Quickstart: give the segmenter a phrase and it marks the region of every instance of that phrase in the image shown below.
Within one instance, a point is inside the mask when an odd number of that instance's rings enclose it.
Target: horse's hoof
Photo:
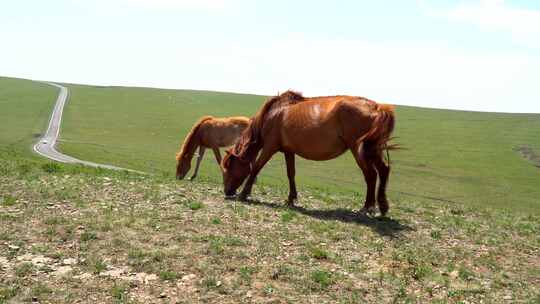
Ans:
[[[358,214],[363,215],[370,216],[374,216],[376,213],[376,208],[374,207],[367,207],[369,208],[364,207],[358,211]]]
[[[290,207],[295,207],[295,202],[296,204],[297,200],[296,198],[289,198],[287,201],[287,206]]]
[[[382,216],[385,216],[389,209],[389,204],[387,200],[385,199],[383,200],[379,200],[378,203],[379,210]]]
[[[238,197],[238,200],[243,202],[247,202],[248,200],[248,195],[242,194],[241,193]]]

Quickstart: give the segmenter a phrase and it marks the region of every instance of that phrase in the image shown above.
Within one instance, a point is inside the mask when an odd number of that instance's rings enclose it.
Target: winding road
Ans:
[[[33,147],[34,151],[42,156],[59,162],[73,164],[80,164],[88,166],[95,167],[117,170],[123,170],[132,172],[143,173],[142,172],[123,168],[105,164],[100,164],[75,158],[57,151],[55,147],[58,139],[62,117],[63,110],[69,96],[69,91],[66,87],[53,83],[46,82],[46,84],[53,86],[59,89],[60,91],[51,116],[48,127],[45,133]]]

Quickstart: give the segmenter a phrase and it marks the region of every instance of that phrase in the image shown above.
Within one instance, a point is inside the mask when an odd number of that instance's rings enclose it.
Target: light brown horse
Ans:
[[[367,193],[364,206],[361,212],[374,212],[377,175],[380,179],[377,200],[381,214],[385,215],[389,208],[385,191],[391,166],[383,161],[383,151],[397,147],[387,145],[394,127],[395,119],[392,105],[380,104],[362,97],[340,96],[306,98],[291,90],[268,100],[253,118],[249,126],[242,134],[235,146],[228,150],[222,162],[225,195],[229,197],[234,196],[236,191],[247,177],[249,177],[239,197],[240,200],[246,200],[250,193],[257,174],[276,152],[284,152],[290,189],[287,203],[292,206],[297,198],[295,179],[295,153],[306,159],[320,161],[334,159],[350,149],[367,182]]]
[[[246,129],[249,123],[250,119],[243,116],[223,118],[217,118],[210,116],[204,116],[194,125],[184,140],[181,150],[177,153],[176,158],[177,162],[176,175],[177,179],[183,179],[191,167],[191,161],[197,148],[199,147],[199,151],[196,165],[194,173],[190,179],[195,179],[198,173],[199,167],[204,155],[206,148],[211,148],[219,165],[221,162],[220,147],[225,147],[233,145],[239,137],[242,132]]]

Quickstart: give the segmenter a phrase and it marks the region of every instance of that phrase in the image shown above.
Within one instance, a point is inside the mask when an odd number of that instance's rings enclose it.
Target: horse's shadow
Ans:
[[[346,223],[351,223],[366,226],[370,228],[381,236],[396,237],[403,232],[415,230],[406,224],[402,224],[399,220],[390,218],[385,216],[373,217],[361,214],[360,214],[349,209],[340,208],[332,209],[310,209],[300,206],[294,206],[290,207],[283,204],[272,203],[254,199],[248,199],[245,203],[253,205],[263,206],[274,209],[290,210],[301,214],[322,220],[329,221],[340,221]]]

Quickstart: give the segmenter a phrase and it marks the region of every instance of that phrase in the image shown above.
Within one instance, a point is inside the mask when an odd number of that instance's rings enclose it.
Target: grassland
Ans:
[[[47,128],[49,116],[57,97],[57,90],[46,84],[25,80],[0,77],[0,150],[7,151],[32,157],[31,145]]]
[[[45,303],[390,303],[538,303],[540,280],[540,219],[537,215],[506,214],[493,210],[480,210],[445,202],[411,200],[406,204],[395,205],[390,218],[374,218],[356,215],[350,211],[358,206],[353,196],[305,190],[301,208],[284,208],[282,191],[275,187],[257,187],[251,204],[223,201],[220,186],[210,183],[177,182],[165,177],[139,175],[48,163],[44,164],[0,153],[0,303],[38,302]]]
[[[392,154],[393,168],[390,187],[390,198],[402,205],[411,201],[426,200],[538,213],[540,205],[540,169],[521,152],[527,151],[540,156],[540,114],[505,114],[439,110],[399,106],[397,110],[397,141],[408,149]],[[253,115],[266,98],[262,96],[199,91],[69,85],[72,94],[64,115],[61,150],[76,157],[146,171],[172,175],[175,163],[174,156],[182,140],[194,122],[202,115],[228,116],[233,115]],[[335,160],[324,162],[299,161],[297,167],[298,184],[301,192],[309,189],[327,192],[362,196],[364,189],[363,179],[351,156],[347,154]],[[287,186],[283,157],[278,154],[262,172],[259,180],[261,184],[282,187]],[[203,180],[215,183],[221,182],[220,173],[212,157],[207,156],[200,175]]]
[[[357,209],[364,188],[361,178],[348,154],[329,163],[299,162],[299,180],[302,185],[299,207],[289,209],[283,204],[287,194],[282,160],[278,156],[263,173],[249,204],[223,200],[218,169],[209,156],[203,169],[204,182],[176,182],[172,177],[175,150],[194,120],[203,114],[224,115],[253,114],[265,97],[209,92],[79,86],[71,85],[72,97],[65,112],[61,150],[81,158],[158,173],[150,176],[52,163],[29,155],[33,135],[45,128],[56,91],[24,80],[0,79],[0,99],[11,114],[1,113],[10,132],[1,133],[0,150],[0,303],[38,302],[43,303],[287,303],[538,303],[540,299],[540,216],[538,212],[538,168],[534,166],[539,148],[538,115],[490,114],[398,107],[398,141],[410,149],[393,154],[394,169],[390,193],[392,200],[390,218],[359,216],[351,210]],[[23,101],[22,109],[12,104]]]

